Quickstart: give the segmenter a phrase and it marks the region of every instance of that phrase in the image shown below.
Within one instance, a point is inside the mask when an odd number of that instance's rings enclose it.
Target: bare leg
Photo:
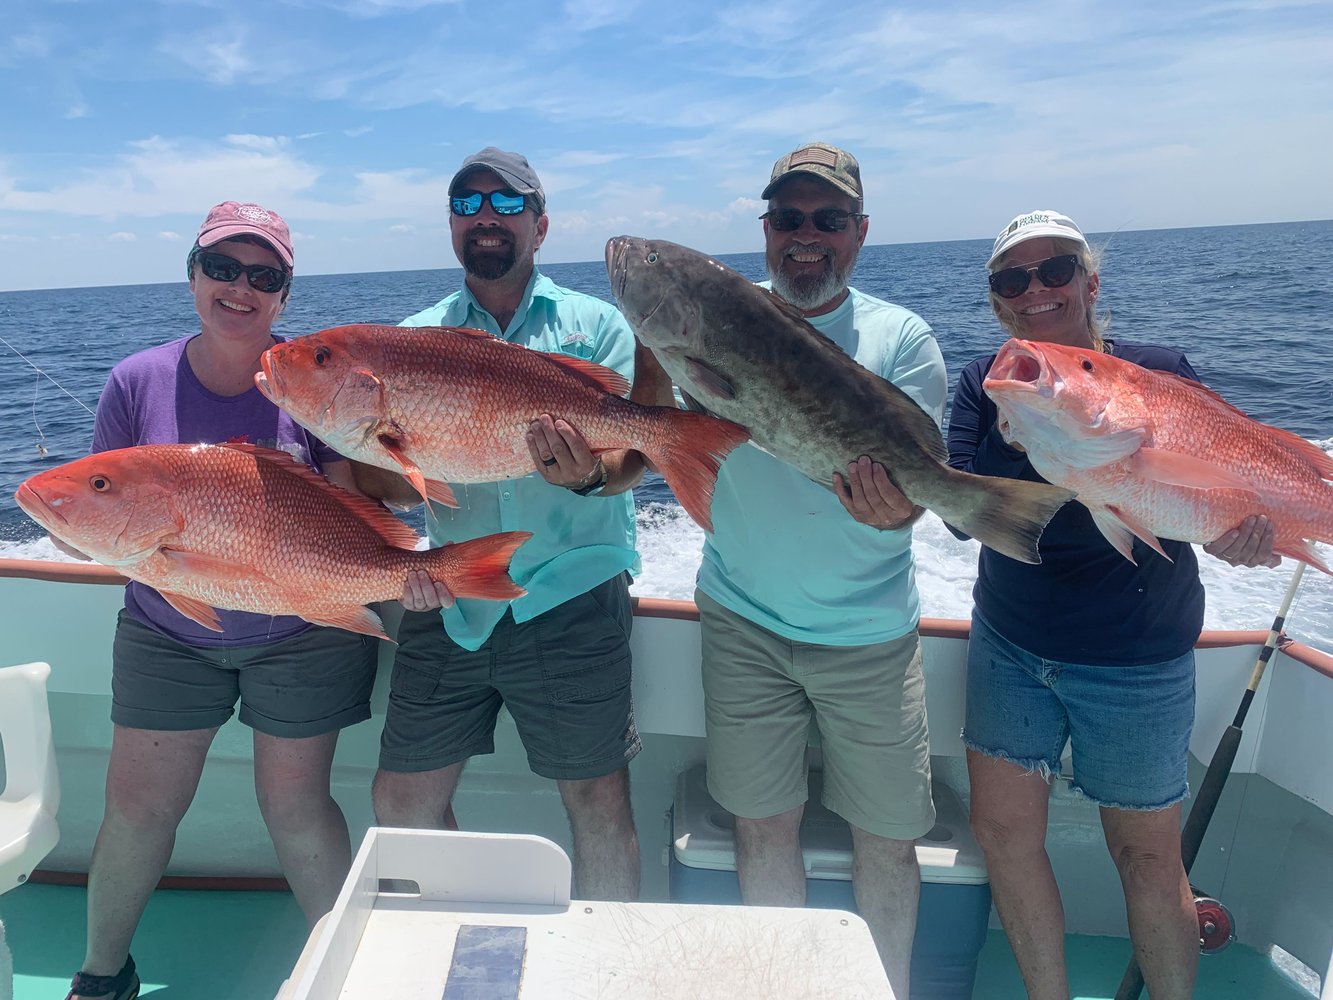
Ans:
[[[911,959],[920,893],[920,871],[913,842],[886,838],[869,833],[853,825],[853,886],[858,910],[869,926],[882,962],[895,995],[906,998],[909,992]]]
[[[557,784],[569,816],[574,848],[573,870],[576,896],[584,899],[630,901],[638,899],[640,875],[640,852],[630,806],[628,768],[598,778],[579,780],[560,780]]]
[[[971,827],[986,858],[994,901],[1031,1000],[1068,1000],[1069,995],[1063,943],[1064,915],[1058,887],[1045,845],[1048,812],[1049,784],[1039,773],[1029,773],[1018,765],[969,750],[967,754],[971,791]]]
[[[1180,852],[1180,803],[1166,809],[1151,811],[1101,809],[1101,814],[1107,845],[1121,877],[1134,953],[1152,1000],[1186,1000],[1193,995],[1199,952],[1199,934],[1196,912]]]
[[[372,784],[372,798],[377,821],[381,826],[422,829],[445,829],[449,805],[464,767],[464,761],[434,770],[422,772],[398,772],[379,769]]]
[[[806,893],[806,874],[799,842],[799,831],[804,809],[803,805],[774,816],[761,819],[735,817],[737,868],[743,902],[748,905],[760,905],[797,907],[804,906]]]
[[[279,738],[255,730],[253,736],[256,796],[283,871],[310,927],[332,908],[349,869],[351,854],[349,834],[344,815],[330,793],[330,771],[338,736],[337,731],[300,739]]]
[[[107,776],[105,814],[93,851],[88,880],[88,944],[82,970],[95,975],[115,975],[124,963],[135,931],[149,899],[170,860],[178,825],[193,799],[208,750],[217,728],[178,732],[135,729],[115,725]]]

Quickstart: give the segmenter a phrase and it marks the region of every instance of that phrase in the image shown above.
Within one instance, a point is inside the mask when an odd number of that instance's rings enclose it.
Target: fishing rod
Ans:
[[[1248,685],[1232,722],[1223,733],[1202,779],[1197,797],[1184,825],[1181,837],[1181,854],[1184,871],[1188,874],[1196,857],[1231,770],[1241,742],[1243,724],[1266,668],[1281,639],[1287,616],[1303,575],[1306,564],[1297,560],[1294,572],[1257,660]],[[1114,1000],[1138,1000],[1145,983],[1135,958],[1131,955]]]

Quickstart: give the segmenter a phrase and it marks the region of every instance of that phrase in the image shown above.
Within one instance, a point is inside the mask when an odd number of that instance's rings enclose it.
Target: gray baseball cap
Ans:
[[[859,204],[864,200],[858,161],[851,154],[835,146],[821,142],[812,142],[782,157],[774,164],[770,181],[761,194],[761,199],[768,200],[781,183],[796,174],[806,174],[825,181],[841,191],[856,199]]]
[[[539,178],[524,156],[489,146],[466,158],[450,182],[449,193],[454,194],[462,179],[476,169],[488,169],[497,175],[516,192],[532,197],[539,215],[544,213],[545,197]]]

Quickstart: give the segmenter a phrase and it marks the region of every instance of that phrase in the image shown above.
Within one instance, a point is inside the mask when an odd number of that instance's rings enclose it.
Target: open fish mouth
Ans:
[[[1026,388],[1033,391],[1052,390],[1055,383],[1054,372],[1039,355],[1017,340],[1010,340],[1002,348],[985,379],[986,384],[997,385],[1003,382],[1007,388],[1016,389]]]
[[[276,404],[281,396],[281,384],[272,367],[269,351],[265,351],[260,358],[261,371],[257,372],[254,377],[256,386],[265,397]]]

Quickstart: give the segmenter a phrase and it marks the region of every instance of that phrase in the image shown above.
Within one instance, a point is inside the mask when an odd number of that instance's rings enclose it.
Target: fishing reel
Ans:
[[[1202,894],[1191,886],[1194,896],[1194,903],[1199,926],[1200,952],[1203,955],[1215,954],[1225,949],[1235,940],[1235,924],[1233,914],[1227,906],[1216,899]]]

